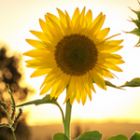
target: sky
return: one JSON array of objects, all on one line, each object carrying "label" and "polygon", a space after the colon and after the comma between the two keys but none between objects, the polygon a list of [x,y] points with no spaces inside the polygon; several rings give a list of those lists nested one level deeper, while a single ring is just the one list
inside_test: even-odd
[{"label": "sky", "polygon": [[[48,12],[58,16],[56,8],[63,10],[61,11],[67,10],[71,18],[76,7],[79,7],[80,11],[86,6],[86,11],[91,9],[93,13],[93,20],[101,12],[106,15],[106,19],[103,28],[110,27],[111,29],[109,35],[110,36],[117,33],[121,33],[121,35],[113,39],[124,39],[123,44],[124,48],[117,52],[122,56],[125,63],[119,66],[123,69],[123,73],[112,72],[118,77],[109,81],[117,85],[122,85],[126,82],[136,77],[140,77],[140,65],[138,60],[140,60],[140,48],[135,48],[134,45],[138,42],[138,37],[134,35],[125,33],[122,31],[130,31],[135,28],[134,24],[128,21],[131,17],[136,18],[136,15],[128,8],[130,7],[138,11],[139,7],[137,0],[71,0],[11,0],[0,0],[0,46],[6,44],[14,51],[18,51],[23,53],[33,48],[24,40],[27,39],[36,39],[28,30],[42,31],[39,25],[39,18],[44,19],[44,15]],[[84,105],[74,102],[72,109],[72,121],[91,121],[100,122],[104,121],[139,122],[140,124],[140,114],[139,110],[140,106],[140,88],[124,88],[124,90],[113,89],[108,87],[106,91],[99,89],[95,84],[96,94],[92,93],[92,101],[87,100],[86,104]],[[32,105],[32,106],[23,107],[23,111],[29,113],[27,121],[29,125],[43,124],[59,122],[61,121],[61,115],[59,110],[56,106],[52,105],[44,105],[36,106]],[[27,82],[31,85],[36,88],[36,94],[33,96],[28,98],[28,101],[44,97],[39,95],[40,87],[43,81],[44,77],[30,78],[30,76],[33,71],[32,69],[24,67],[25,71],[25,75]],[[65,112],[65,106],[63,103],[65,96],[65,92],[57,99]],[[28,57],[24,57],[23,61],[29,59]]]}]

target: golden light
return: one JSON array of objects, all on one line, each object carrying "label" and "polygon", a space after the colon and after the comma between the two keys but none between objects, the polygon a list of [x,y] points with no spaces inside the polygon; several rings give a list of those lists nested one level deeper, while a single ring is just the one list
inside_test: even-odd
[{"label": "golden light", "polygon": [[[111,29],[109,35],[115,34],[120,32],[123,34],[113,39],[124,39],[123,46],[124,44],[124,48],[119,52],[125,61],[125,64],[119,66],[123,69],[123,73],[114,73],[118,77],[112,80],[108,79],[111,82],[119,86],[132,79],[135,77],[140,77],[140,67],[139,63],[140,57],[140,49],[132,47],[136,44],[138,39],[136,36],[128,34],[122,33],[122,31],[129,31],[136,27],[135,25],[127,21],[128,18],[136,16],[129,10],[128,5],[134,9],[138,9],[137,1],[131,0],[127,1],[117,0],[113,1],[109,0],[106,1],[102,0],[75,0],[68,1],[60,0],[52,0],[52,2],[44,0],[38,2],[37,0],[31,1],[24,1],[20,2],[17,0],[13,4],[13,2],[9,0],[8,6],[4,0],[1,6],[0,4],[0,12],[3,13],[0,17],[1,22],[0,31],[0,40],[1,40],[9,44],[14,50],[18,50],[22,52],[22,53],[33,48],[24,41],[28,38],[37,39],[32,35],[30,34],[29,30],[41,31],[38,20],[39,18],[43,19],[46,12],[54,14],[58,16],[57,12],[56,7],[60,8],[62,11],[67,10],[71,17],[76,7],[78,7],[81,11],[85,5],[87,10],[91,9],[93,13],[93,19],[102,11],[106,15],[106,19],[103,27],[110,27]],[[140,88],[124,88],[124,90],[113,89],[108,87],[106,92],[95,86],[96,90],[96,95],[94,92],[92,95],[92,102],[88,101],[85,105],[74,103],[72,111],[72,120],[75,121],[80,119],[86,121],[86,120],[103,121],[113,120],[114,121],[121,121],[140,122],[140,115],[139,110],[140,104],[139,99],[140,101]],[[27,120],[29,125],[41,124],[50,123],[61,122],[61,115],[59,110],[53,105],[41,105],[39,106],[29,106],[22,108],[26,112],[30,112]],[[25,67],[26,75],[26,79],[32,86],[36,88],[37,92],[33,97],[29,97],[27,101],[42,98],[39,94],[41,84],[44,77],[30,78],[30,76],[33,70]],[[66,106],[62,104],[65,96],[65,91],[58,100],[64,111]],[[6,6],[8,10],[6,12],[4,6]],[[9,13],[12,15],[9,18]],[[25,60],[29,58],[24,57]],[[13,11],[11,7],[14,9]]]}]

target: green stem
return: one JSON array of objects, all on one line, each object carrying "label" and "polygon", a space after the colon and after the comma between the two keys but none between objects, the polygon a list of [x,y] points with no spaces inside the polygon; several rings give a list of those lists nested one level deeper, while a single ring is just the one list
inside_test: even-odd
[{"label": "green stem", "polygon": [[70,138],[70,126],[71,116],[71,112],[72,106],[70,104],[70,100],[68,100],[66,104],[66,110],[65,117],[64,128],[64,132],[67,137]]},{"label": "green stem", "polygon": [[11,118],[10,118],[8,113],[7,110],[5,110],[8,120],[9,121],[11,130],[13,134],[14,140],[16,140],[16,138],[13,127],[12,128],[12,123]]},{"label": "green stem", "polygon": [[59,108],[61,112],[63,124],[64,125],[65,120],[63,111],[61,107],[57,102],[56,104]]},{"label": "green stem", "polygon": [[13,129],[11,128],[13,134],[14,140],[16,140],[16,137]]}]

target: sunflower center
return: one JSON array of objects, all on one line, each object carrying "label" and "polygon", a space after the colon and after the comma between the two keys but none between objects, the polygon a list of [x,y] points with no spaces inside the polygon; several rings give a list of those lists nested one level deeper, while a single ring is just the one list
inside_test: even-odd
[{"label": "sunflower center", "polygon": [[56,47],[55,54],[55,59],[58,67],[60,67],[63,72],[67,74],[78,76],[86,74],[86,73],[94,67],[97,61],[97,57],[98,53],[94,43],[93,42],[93,41],[83,35],[76,34],[72,34],[68,36],[64,36],[64,38],[59,41]]}]

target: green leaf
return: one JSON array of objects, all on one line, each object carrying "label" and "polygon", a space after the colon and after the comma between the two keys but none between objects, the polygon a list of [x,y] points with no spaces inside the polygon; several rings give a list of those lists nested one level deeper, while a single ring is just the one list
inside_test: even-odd
[{"label": "green leaf", "polygon": [[139,30],[140,28],[140,21],[138,20],[131,19],[132,21],[130,22],[134,22],[138,28]]},{"label": "green leaf", "polygon": [[140,29],[136,28],[135,29],[129,32],[126,33],[131,33],[136,35],[139,36],[140,36]]},{"label": "green leaf", "polygon": [[31,101],[15,106],[17,107],[21,107],[22,106],[35,104],[36,105],[44,104],[48,103],[57,104],[56,99],[52,98],[54,99],[50,100],[50,94],[47,94],[44,98]]},{"label": "green leaf", "polygon": [[57,133],[53,136],[53,140],[70,140],[65,134],[61,133]]},{"label": "green leaf", "polygon": [[119,87],[140,87],[140,78],[135,78],[130,81],[128,83],[128,81],[123,85]]},{"label": "green leaf", "polygon": [[111,137],[107,140],[128,140],[128,138],[124,135],[119,135]]},{"label": "green leaf", "polygon": [[130,139],[131,140],[140,140],[140,132],[135,132]]},{"label": "green leaf", "polygon": [[130,8],[132,12],[133,11],[137,16],[139,21],[140,21],[140,11],[136,11]]},{"label": "green leaf", "polygon": [[97,131],[87,131],[89,132],[85,132],[82,134],[77,138],[74,140],[101,140],[102,136],[102,134]]},{"label": "green leaf", "polygon": [[22,114],[22,109],[20,107],[18,115],[16,116],[12,125],[12,128],[15,130],[19,119]]},{"label": "green leaf", "polygon": [[123,89],[122,88],[115,85],[110,82],[105,80],[105,84],[108,86],[119,89]]},{"label": "green leaf", "polygon": [[140,37],[136,45],[134,46],[136,47],[140,47]]},{"label": "green leaf", "polygon": [[51,103],[49,104],[54,104],[60,109],[62,117],[62,121],[64,122],[64,114],[62,109],[60,105],[58,104],[57,99],[53,98],[54,99],[50,100],[50,94],[47,94],[44,98],[31,101],[18,105],[15,107],[20,107],[28,105],[33,105],[31,104],[37,105],[46,104]]},{"label": "green leaf", "polygon": [[[110,87],[119,89],[123,89],[122,88],[117,86],[106,80],[105,79],[105,84]],[[93,83],[96,83],[94,81],[93,79]]]},{"label": "green leaf", "polygon": [[9,127],[10,129],[10,125],[5,123],[0,123],[0,127]]}]

